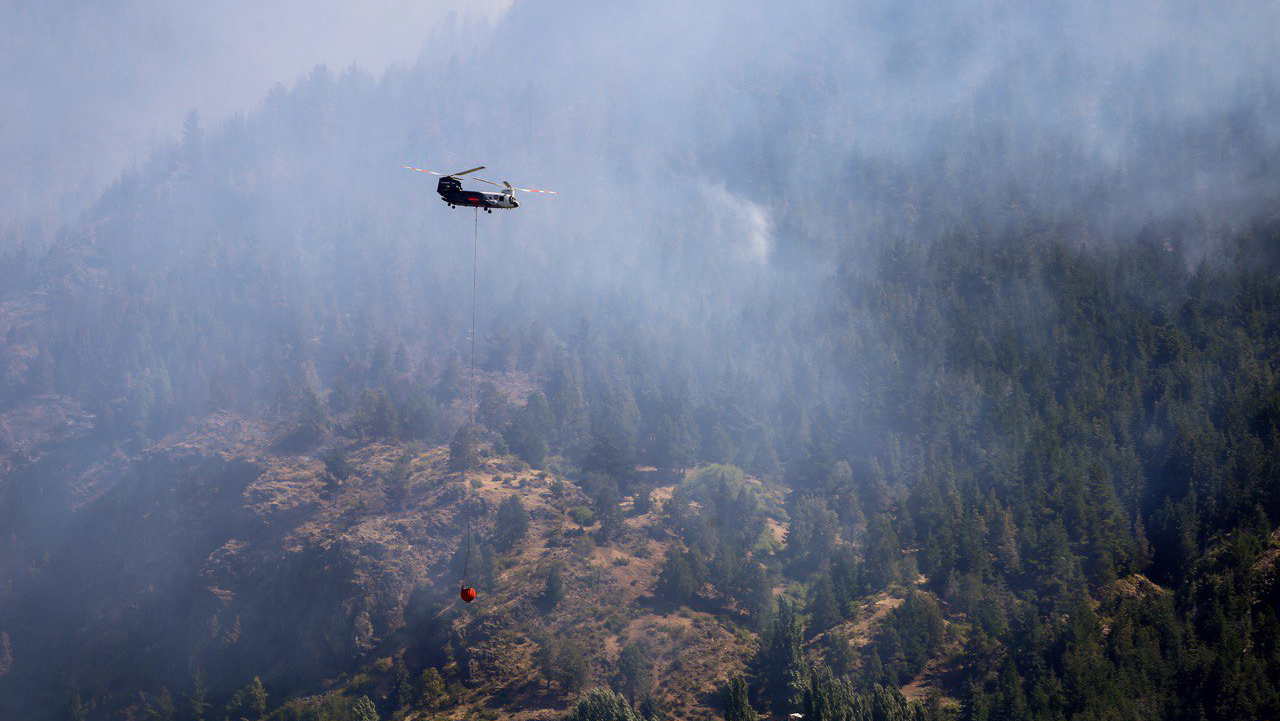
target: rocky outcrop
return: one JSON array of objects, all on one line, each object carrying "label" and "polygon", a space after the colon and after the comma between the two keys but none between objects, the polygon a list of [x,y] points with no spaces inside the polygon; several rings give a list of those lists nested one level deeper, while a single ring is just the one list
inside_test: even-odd
[{"label": "rocky outcrop", "polygon": [[[68,685],[97,695],[164,684],[183,689],[197,667],[211,687],[230,687],[258,674],[280,690],[296,687],[350,668],[405,623],[405,609],[416,589],[429,584],[455,546],[454,515],[461,496],[443,482],[442,454],[425,453],[413,466],[407,497],[388,502],[385,473],[404,450],[370,444],[351,456],[357,472],[340,483],[326,476],[323,463],[307,455],[283,455],[270,451],[268,429],[230,414],[217,414],[135,456],[80,468],[73,485],[101,489],[85,503],[65,503],[58,542],[25,537],[9,541],[23,551],[3,556],[10,582],[0,603],[13,650],[9,672],[0,679],[0,697],[21,698],[44,708],[58,707]],[[68,467],[69,463],[47,448],[41,452],[49,470]],[[23,694],[3,694],[7,684],[22,685]],[[5,707],[0,717],[27,711]],[[34,484],[40,471],[20,481]]]}]

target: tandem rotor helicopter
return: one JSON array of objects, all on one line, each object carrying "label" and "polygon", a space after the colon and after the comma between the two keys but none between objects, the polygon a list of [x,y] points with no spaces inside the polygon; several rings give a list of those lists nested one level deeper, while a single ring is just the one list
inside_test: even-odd
[{"label": "tandem rotor helicopter", "polygon": [[[471,178],[503,189],[499,192],[469,191],[463,189],[459,177],[485,169],[485,165],[447,174],[405,165],[401,168],[440,176],[436,190],[444,201],[452,208],[460,206],[476,208],[475,221],[473,228],[473,258],[470,347],[470,390],[468,406],[468,438],[474,437],[476,403],[475,398],[475,386],[476,289],[479,266],[478,255],[478,213],[481,208],[490,214],[494,208],[507,209],[519,208],[520,203],[514,198],[514,191],[549,194],[557,192],[516,187],[505,181],[501,184],[475,177]],[[468,585],[468,571],[472,540],[470,501],[466,498],[464,489],[464,506],[466,510],[463,560],[459,594],[463,602],[469,604],[477,599],[477,589]],[[471,453],[467,453],[462,473],[464,480],[471,472]]]},{"label": "tandem rotor helicopter", "polygon": [[514,198],[514,191],[548,194],[557,194],[556,191],[531,189],[515,187],[505,181],[498,183],[476,177],[475,180],[502,188],[502,192],[468,191],[463,189],[458,177],[485,169],[485,165],[462,171],[446,174],[405,165],[401,168],[441,176],[436,189],[443,201],[453,208],[461,206],[483,209],[490,214],[494,208],[509,209],[519,208],[520,203]]}]

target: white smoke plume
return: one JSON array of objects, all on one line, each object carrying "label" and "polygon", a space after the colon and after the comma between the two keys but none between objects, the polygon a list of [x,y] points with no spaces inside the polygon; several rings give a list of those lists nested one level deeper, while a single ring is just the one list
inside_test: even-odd
[{"label": "white smoke plume", "polygon": [[704,186],[704,196],[712,226],[713,235],[736,259],[761,264],[766,263],[773,247],[773,220],[768,208],[730,191],[722,184],[717,183]]}]

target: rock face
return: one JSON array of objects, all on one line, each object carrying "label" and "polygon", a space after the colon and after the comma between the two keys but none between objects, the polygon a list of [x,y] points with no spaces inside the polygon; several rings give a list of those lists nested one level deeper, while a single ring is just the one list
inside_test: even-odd
[{"label": "rock face", "polygon": [[[731,600],[701,592],[689,608],[658,605],[651,596],[665,552],[677,541],[657,509],[642,512],[624,502],[622,527],[602,546],[568,511],[589,501],[579,488],[508,458],[487,458],[463,481],[447,471],[448,448],[418,448],[363,442],[341,448],[351,474],[339,480],[320,459],[338,446],[333,443],[305,452],[283,453],[268,426],[228,413],[217,413],[135,455],[94,441],[89,423],[78,436],[32,438],[0,484],[0,510],[7,534],[0,558],[0,718],[54,719],[75,691],[105,713],[139,711],[139,692],[185,694],[197,668],[214,697],[259,676],[277,701],[329,690],[386,698],[394,658],[415,670],[438,668],[453,687],[456,709],[483,706],[523,720],[561,717],[581,687],[614,683],[623,647],[638,644],[649,655],[656,699],[676,718],[711,719],[718,687],[750,657],[757,641]],[[497,509],[515,495],[527,513],[527,533],[495,550]],[[468,514],[477,535],[468,578],[480,595],[471,605],[458,601],[458,555]],[[539,657],[554,651],[557,659],[578,655],[581,672],[548,671]],[[557,568],[564,587],[554,603],[544,596],[549,569]],[[672,489],[663,486],[653,496],[668,499]],[[55,404],[68,417],[79,411]]]},{"label": "rock face", "polygon": [[[445,482],[442,452],[420,453],[399,483],[408,490],[389,500],[386,477],[405,450],[374,444],[353,453],[354,474],[339,483],[314,456],[272,453],[266,428],[229,414],[217,414],[131,458],[100,446],[87,453],[88,424],[76,424],[78,409],[53,402],[39,412],[70,423],[76,454],[53,433],[9,441],[6,472],[0,476],[0,500],[6,532],[0,563],[0,633],[8,634],[10,659],[0,677],[0,718],[16,718],[63,706],[69,688],[100,696],[162,684],[184,689],[198,667],[211,687],[228,687],[258,674],[282,691],[345,671],[405,623],[405,609],[416,589],[432,586],[456,544],[455,520],[462,494]],[[40,428],[26,417],[22,424],[0,421],[0,431],[10,427]]]}]

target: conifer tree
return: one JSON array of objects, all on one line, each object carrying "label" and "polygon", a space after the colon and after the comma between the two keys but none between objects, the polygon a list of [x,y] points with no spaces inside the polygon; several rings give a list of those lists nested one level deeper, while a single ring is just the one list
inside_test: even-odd
[{"label": "conifer tree", "polygon": [[438,670],[434,667],[429,667],[420,674],[417,681],[417,696],[421,704],[428,709],[434,709],[439,707],[445,699],[446,691],[444,681]]},{"label": "conifer tree", "polygon": [[168,689],[164,687],[154,698],[142,697],[146,700],[145,709],[145,716],[148,721],[177,721],[177,708]]},{"label": "conifer tree", "polygon": [[498,551],[506,551],[524,539],[528,531],[529,523],[529,515],[518,495],[512,495],[503,500],[500,504],[496,513],[494,536],[495,545]]},{"label": "conifer tree", "polygon": [[260,719],[266,712],[268,696],[260,677],[255,676],[245,690],[245,695],[244,708],[251,714],[253,719]]},{"label": "conifer tree", "polygon": [[466,469],[475,467],[476,453],[469,427],[464,424],[456,432],[449,446],[448,467],[451,472],[461,472]]},{"label": "conifer tree", "polygon": [[392,697],[396,710],[402,710],[408,708],[413,699],[413,689],[408,669],[404,661],[400,659],[396,663],[393,669],[392,682]]},{"label": "conifer tree", "polygon": [[207,691],[201,670],[198,668],[193,672],[191,688],[187,695],[188,718],[192,721],[202,721],[210,705],[207,701]]},{"label": "conifer tree", "polygon": [[766,696],[775,715],[787,714],[795,707],[803,678],[802,632],[794,607],[789,601],[779,603],[777,612],[767,633],[762,640],[762,644],[753,665],[765,687]]},{"label": "conifer tree", "polygon": [[622,695],[607,689],[593,688],[585,692],[575,705],[565,721],[640,721],[640,717],[631,707]]},{"label": "conifer tree", "polygon": [[659,598],[673,605],[681,605],[687,603],[692,597],[697,586],[697,580],[691,567],[685,555],[675,549],[669,549],[665,557],[659,572],[655,595]]},{"label": "conifer tree", "polygon": [[750,704],[747,682],[745,676],[737,675],[730,678],[729,682],[723,694],[724,716],[725,721],[758,721],[758,715]]},{"label": "conifer tree", "polygon": [[652,665],[647,656],[645,649],[639,644],[633,642],[626,645],[620,653],[618,663],[618,671],[627,694],[628,701],[634,706],[638,697],[642,698],[650,692]]},{"label": "conifer tree", "polygon": [[80,693],[77,691],[71,694],[67,702],[65,718],[69,721],[87,721],[89,709],[84,702]]},{"label": "conifer tree", "polygon": [[362,695],[352,703],[351,710],[353,721],[379,721],[380,718],[375,705],[367,696]]},{"label": "conifer tree", "polygon": [[829,573],[822,573],[810,591],[809,606],[808,610],[810,618],[808,630],[808,635],[813,636],[834,626],[840,622],[842,618]]},{"label": "conifer tree", "polygon": [[564,593],[562,574],[559,564],[552,564],[548,570],[545,577],[542,599],[549,607],[554,608],[562,600]]}]

